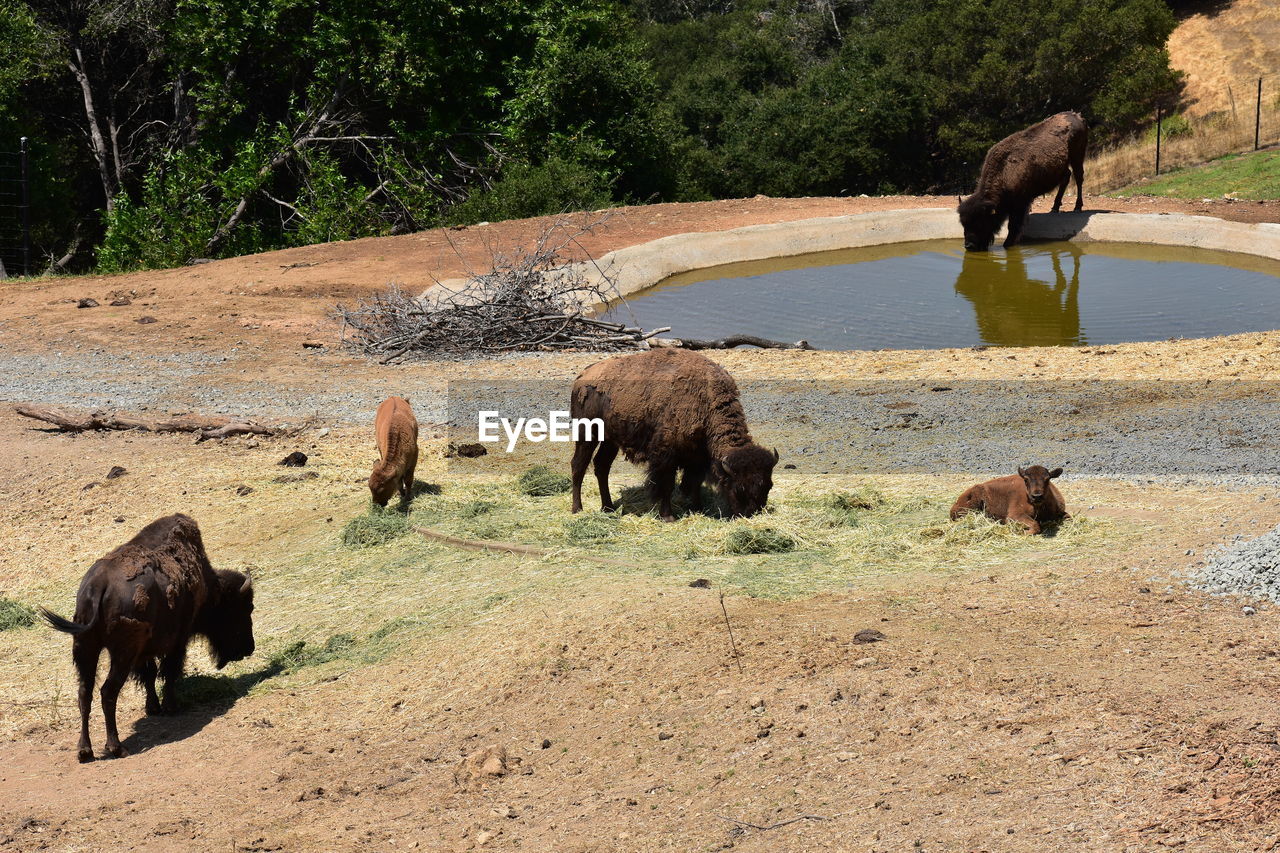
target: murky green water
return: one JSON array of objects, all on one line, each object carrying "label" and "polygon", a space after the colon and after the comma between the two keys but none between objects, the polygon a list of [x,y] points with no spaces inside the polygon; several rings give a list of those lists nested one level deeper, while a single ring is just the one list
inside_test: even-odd
[{"label": "murky green water", "polygon": [[679,275],[612,308],[606,317],[651,328],[670,325],[674,336],[706,338],[742,333],[789,341],[803,338],[822,349],[935,348],[981,345],[1002,346],[1106,344],[1280,329],[1280,262],[1252,256],[1188,248],[1115,243],[1047,242],[982,253],[966,253],[959,240],[907,243],[723,266]]}]

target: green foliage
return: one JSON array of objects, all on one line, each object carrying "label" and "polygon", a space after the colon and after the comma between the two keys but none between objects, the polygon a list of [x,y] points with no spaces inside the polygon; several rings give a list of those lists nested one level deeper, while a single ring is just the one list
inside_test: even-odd
[{"label": "green foliage", "polygon": [[451,208],[446,217],[451,224],[470,224],[526,218],[572,211],[600,209],[614,204],[612,189],[615,177],[605,170],[594,169],[580,162],[552,156],[539,166],[516,162],[505,168],[501,177],[488,189],[474,193],[463,202]]},{"label": "green foliage", "polygon": [[1156,138],[1157,130],[1161,135],[1165,139],[1191,135],[1194,129],[1190,121],[1184,115],[1175,113],[1164,117],[1158,126],[1153,124],[1147,130],[1145,136],[1149,142],[1154,143]]},{"label": "green foliage", "polygon": [[548,466],[538,465],[530,468],[521,474],[517,483],[519,491],[523,494],[535,497],[544,497],[568,492],[571,487],[571,482],[569,477],[551,470]]},{"label": "green foliage", "polygon": [[728,554],[738,555],[784,553],[794,550],[796,543],[792,537],[769,528],[736,527],[725,540],[725,549]]},{"label": "green foliage", "polygon": [[8,598],[0,597],[0,631],[29,627],[35,623],[35,612],[33,608],[20,602]]}]

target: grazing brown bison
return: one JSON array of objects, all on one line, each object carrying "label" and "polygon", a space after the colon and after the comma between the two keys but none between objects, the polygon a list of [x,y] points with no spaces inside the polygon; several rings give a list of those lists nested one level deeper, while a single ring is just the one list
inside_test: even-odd
[{"label": "grazing brown bison", "polygon": [[418,423],[408,401],[404,398],[393,396],[382,402],[376,411],[375,428],[377,446],[380,453],[380,460],[370,475],[369,486],[374,502],[385,507],[394,493],[399,492],[402,504],[407,505],[411,499],[418,454]]},{"label": "grazing brown bison", "polygon": [[[42,608],[42,617],[55,629],[73,635],[72,656],[78,672],[81,725],[79,760],[84,763],[94,759],[88,728],[91,697],[101,650],[109,650],[110,668],[101,688],[101,704],[107,727],[106,753],[120,758],[126,754],[117,734],[116,702],[123,683],[132,674],[146,690],[146,714],[171,713],[177,709],[176,689],[183,672],[188,642],[197,635],[206,639],[217,668],[252,655],[255,648],[252,630],[253,592],[251,578],[238,572],[211,568],[196,521],[177,513],[151,522],[129,541],[95,562],[85,575],[78,590],[74,622]],[[158,698],[155,686],[157,673],[165,679],[164,701]]]},{"label": "grazing brown bison", "polygon": [[604,440],[577,440],[572,461],[572,512],[582,510],[581,485],[592,454],[604,512],[615,509],[608,485],[609,470],[620,448],[630,463],[648,465],[648,485],[663,521],[674,521],[671,502],[677,471],[684,470],[680,488],[695,509],[701,509],[701,486],[708,474],[735,516],[751,516],[764,508],[772,483],[771,475],[779,455],[756,444],[750,435],[736,384],[727,371],[704,356],[684,350],[660,349],[599,362],[585,370],[574,382],[571,397],[572,418],[600,418],[604,424]]},{"label": "grazing brown bison", "polygon": [[1020,239],[1031,204],[1035,198],[1057,187],[1058,191],[1052,209],[1058,211],[1072,174],[1075,179],[1077,194],[1074,210],[1082,210],[1083,161],[1087,143],[1087,128],[1082,117],[1074,112],[1063,112],[1007,137],[994,145],[985,156],[975,193],[959,202],[958,211],[964,231],[965,250],[982,251],[988,249],[1001,225],[1008,219],[1008,233],[1004,244],[1006,248],[1015,245]]},{"label": "grazing brown bison", "polygon": [[969,512],[978,511],[1002,523],[1015,522],[1025,526],[1027,533],[1033,535],[1041,533],[1043,524],[1060,522],[1069,518],[1062,495],[1051,480],[1063,474],[1061,467],[1050,471],[1039,465],[1023,468],[1019,467],[1017,474],[994,479],[972,487],[965,491],[951,508],[950,516],[952,521]]}]

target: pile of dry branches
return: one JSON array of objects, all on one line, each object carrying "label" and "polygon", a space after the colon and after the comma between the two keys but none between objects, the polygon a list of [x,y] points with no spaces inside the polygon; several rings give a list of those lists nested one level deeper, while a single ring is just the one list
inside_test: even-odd
[{"label": "pile of dry branches", "polygon": [[583,264],[573,264],[571,255],[585,255],[579,239],[601,225],[602,219],[583,223],[561,218],[543,231],[532,246],[508,257],[494,254],[491,272],[471,275],[463,286],[453,290],[439,283],[428,297],[414,297],[393,284],[384,293],[358,303],[353,307],[339,306],[337,312],[344,325],[344,341],[385,363],[407,357],[499,351],[586,349],[608,351],[645,348],[647,339],[668,329],[647,332],[623,324],[600,321],[588,316],[592,307],[621,298],[608,272],[593,266],[599,277],[589,276]]}]

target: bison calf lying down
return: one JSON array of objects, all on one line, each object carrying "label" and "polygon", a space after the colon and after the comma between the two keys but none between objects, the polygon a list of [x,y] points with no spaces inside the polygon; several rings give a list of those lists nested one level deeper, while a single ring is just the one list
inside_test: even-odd
[{"label": "bison calf lying down", "polygon": [[1021,523],[1030,535],[1039,534],[1046,523],[1056,523],[1069,518],[1062,495],[1051,480],[1063,474],[1061,467],[1050,471],[1038,464],[1024,469],[1020,467],[1017,474],[994,479],[972,487],[965,491],[952,507],[950,515],[952,521],[969,512],[980,511],[996,521]]},{"label": "bison calf lying down", "polygon": [[609,470],[620,449],[631,463],[648,465],[648,484],[663,521],[674,521],[671,502],[677,471],[684,471],[680,488],[694,508],[701,509],[701,485],[709,475],[734,515],[749,516],[764,508],[772,483],[771,475],[779,455],[754,443],[748,429],[737,386],[727,371],[707,358],[687,350],[659,349],[603,361],[588,368],[574,381],[571,397],[571,417],[601,419],[604,424],[604,441],[577,441],[572,461],[572,512],[581,511],[581,484],[592,456],[604,511],[615,509],[608,483]]},{"label": "bison calf lying down", "polygon": [[369,479],[369,485],[374,503],[385,507],[394,493],[399,492],[402,504],[407,505],[411,499],[418,454],[418,423],[407,399],[393,396],[382,402],[377,409],[375,421],[376,443],[381,456]]},{"label": "bison calf lying down", "polygon": [[1087,129],[1083,118],[1075,112],[1063,112],[1007,137],[994,145],[985,157],[975,192],[960,202],[958,211],[964,231],[964,243],[967,250],[984,251],[988,249],[1001,225],[1008,219],[1008,233],[1003,246],[1009,247],[1019,242],[1031,203],[1039,196],[1058,188],[1052,211],[1058,211],[1072,174],[1075,178],[1077,196],[1074,210],[1082,210],[1083,161],[1087,144]]},{"label": "bison calf lying down", "polygon": [[[149,715],[176,711],[176,689],[183,672],[187,647],[193,636],[205,637],[217,668],[252,655],[255,648],[252,630],[253,592],[251,578],[238,572],[211,568],[196,521],[179,513],[151,522],[129,541],[95,562],[84,576],[77,597],[74,622],[42,609],[42,617],[55,629],[73,635],[73,659],[78,672],[81,727],[78,758],[83,763],[94,759],[88,728],[91,697],[101,650],[109,650],[110,668],[101,688],[101,703],[106,725],[108,754],[118,757],[126,755],[117,734],[116,702],[126,677],[133,675],[146,690],[146,711]],[[165,679],[164,701],[159,699],[154,685],[158,674]]]}]

